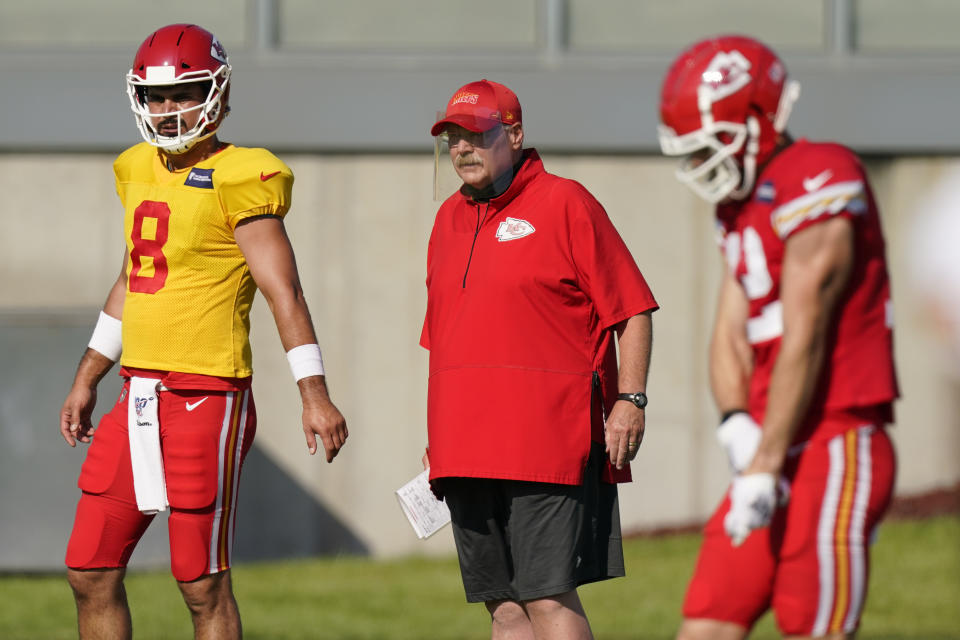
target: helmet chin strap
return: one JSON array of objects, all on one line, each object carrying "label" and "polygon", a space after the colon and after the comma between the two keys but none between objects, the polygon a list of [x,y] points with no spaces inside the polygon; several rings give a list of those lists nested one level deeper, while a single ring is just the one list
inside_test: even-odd
[{"label": "helmet chin strap", "polygon": [[159,147],[163,152],[169,155],[182,155],[193,149],[196,145],[202,141],[207,139],[213,135],[216,131],[211,131],[204,135],[193,138],[187,141],[183,141],[178,144],[170,141],[170,146],[166,146],[160,141],[164,138],[161,136],[157,136]]},{"label": "helmet chin strap", "polygon": [[[169,155],[181,155],[186,153],[195,147],[198,143],[209,138],[215,134],[219,127],[219,123],[210,130],[178,144],[171,143],[171,148],[160,147]],[[195,127],[201,129],[211,127],[212,123],[216,123],[220,116],[222,105],[220,95],[214,98],[208,99],[208,103],[203,110],[203,117]],[[183,116],[178,113],[178,129]],[[211,87],[211,94],[215,91],[215,87]],[[194,135],[191,130],[187,135]],[[229,109],[227,109],[224,116],[229,113]],[[161,136],[157,135],[158,141]]]},{"label": "helmet chin strap", "polygon": [[741,200],[745,198],[752,192],[756,176],[757,158],[759,150],[760,124],[754,116],[748,116],[746,120],[747,130],[747,139],[745,145],[745,151],[743,163],[743,177],[740,188],[731,191],[728,197],[735,200]]},{"label": "helmet chin strap", "polygon": [[[209,138],[215,134],[220,125],[212,126],[220,116],[221,105],[218,99],[215,103],[204,109],[204,116],[195,128],[183,135],[172,137],[161,136],[155,129],[153,131],[157,144],[164,152],[170,155],[182,155],[194,148],[198,143]],[[182,114],[178,114],[178,131],[182,122]],[[198,133],[197,130],[201,130],[209,128],[205,133]]]}]

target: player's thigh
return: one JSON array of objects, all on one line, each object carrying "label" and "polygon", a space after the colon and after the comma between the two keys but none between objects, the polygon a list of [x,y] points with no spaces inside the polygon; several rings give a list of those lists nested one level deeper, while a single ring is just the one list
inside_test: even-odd
[{"label": "player's thigh", "polygon": [[873,426],[863,426],[822,441],[811,442],[802,454],[793,482],[789,514],[789,527],[785,534],[775,585],[773,604],[779,626],[785,634],[803,636],[853,632],[858,626],[866,595],[869,570],[869,547],[872,534],[889,505],[894,483],[895,459],[891,442],[884,430]]},{"label": "player's thigh", "polygon": [[185,582],[228,569],[231,564],[232,548],[242,463],[252,443],[256,428],[256,412],[250,390],[232,392],[170,391],[162,393],[160,402],[164,465],[170,509],[169,526],[172,571],[177,580]]},{"label": "player's thigh", "polygon": [[775,555],[772,548],[783,526],[783,510],[778,510],[770,527],[755,530],[740,546],[733,546],[723,527],[723,520],[731,505],[727,495],[704,527],[703,539],[693,575],[689,584],[683,605],[684,620],[726,623],[749,629],[769,606],[772,582],[775,571]]},{"label": "player's thigh", "polygon": [[75,569],[114,568],[125,567],[134,549],[153,517],[142,514],[137,507],[134,493],[127,428],[126,386],[116,406],[102,418],[94,433],[93,439],[82,467],[78,484],[83,492],[78,503],[72,532],[67,546],[66,565]]},{"label": "player's thigh", "polygon": [[205,509],[231,499],[238,481],[242,463],[255,435],[256,425],[256,413],[251,392],[247,390],[226,392],[218,391],[168,390],[159,394],[160,426],[164,470],[169,504],[178,509]]}]

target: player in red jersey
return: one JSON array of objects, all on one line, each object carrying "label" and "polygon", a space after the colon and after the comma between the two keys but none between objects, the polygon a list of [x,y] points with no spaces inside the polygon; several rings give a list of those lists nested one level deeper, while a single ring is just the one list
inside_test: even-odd
[{"label": "player in red jersey", "polygon": [[725,36],[700,41],[679,55],[667,73],[662,87],[660,139],[664,154],[683,157],[677,178],[716,206],[716,218],[727,269],[721,287],[710,349],[710,386],[722,418],[718,433],[735,474],[729,491],[706,526],[700,556],[684,602],[684,620],[677,638],[744,639],[759,616],[772,607],[781,631],[788,637],[851,638],[858,626],[866,592],[870,537],[889,504],[894,480],[895,456],[886,429],[898,391],[892,353],[892,318],[884,242],[877,207],[862,164],[853,152],[838,144],[793,140],[784,128],[799,89],[776,54],[751,37]]}]

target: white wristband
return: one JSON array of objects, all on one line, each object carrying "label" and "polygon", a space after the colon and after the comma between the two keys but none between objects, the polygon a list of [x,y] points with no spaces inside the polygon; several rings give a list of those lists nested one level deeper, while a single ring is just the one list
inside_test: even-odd
[{"label": "white wristband", "polygon": [[288,351],[286,355],[293,375],[296,381],[309,376],[320,375],[324,375],[324,370],[320,348],[317,344],[305,344],[293,348]]},{"label": "white wristband", "polygon": [[112,317],[101,311],[95,328],[87,347],[95,350],[114,362],[119,359],[122,352],[122,325],[121,320]]}]

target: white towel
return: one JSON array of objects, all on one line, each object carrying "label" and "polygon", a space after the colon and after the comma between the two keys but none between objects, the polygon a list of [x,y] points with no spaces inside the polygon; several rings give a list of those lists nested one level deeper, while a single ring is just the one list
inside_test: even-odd
[{"label": "white towel", "polygon": [[128,397],[128,426],[131,460],[136,498],[139,510],[146,514],[153,514],[166,510],[168,503],[160,444],[157,389],[160,382],[156,379],[132,377]]}]

